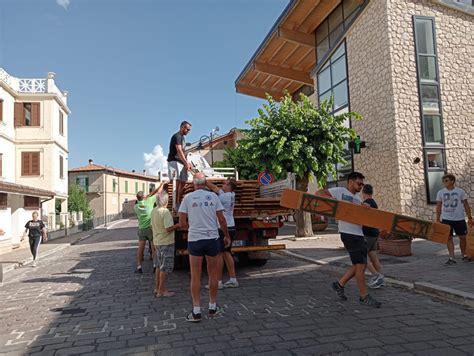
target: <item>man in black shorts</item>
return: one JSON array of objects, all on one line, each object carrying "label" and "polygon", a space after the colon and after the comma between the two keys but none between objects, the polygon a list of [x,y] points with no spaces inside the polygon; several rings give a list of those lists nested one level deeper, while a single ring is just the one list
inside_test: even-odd
[{"label": "man in black shorts", "polygon": [[[332,286],[341,300],[347,300],[344,291],[344,286],[355,276],[360,294],[359,302],[363,305],[379,308],[382,304],[368,294],[365,278],[365,272],[367,264],[367,248],[363,232],[361,225],[354,224],[339,220],[338,227],[342,241],[349,254],[352,264],[346,271],[339,281],[334,282]],[[340,200],[349,202],[360,205],[361,201],[360,197],[356,194],[360,192],[364,185],[364,176],[358,172],[353,172],[348,175],[347,188],[341,187],[336,187],[325,190],[318,191],[319,195],[323,195]]]},{"label": "man in black shorts", "polygon": [[216,301],[217,295],[220,246],[219,241],[218,226],[219,224],[224,233],[224,243],[226,247],[230,245],[231,241],[227,227],[227,224],[223,213],[224,209],[218,197],[214,193],[210,192],[206,189],[206,180],[203,173],[195,173],[193,181],[195,191],[186,195],[181,204],[179,210],[179,224],[181,229],[188,230],[188,248],[190,264],[191,278],[191,291],[193,306],[193,310],[186,316],[186,321],[193,322],[199,322],[202,318],[200,302],[201,286],[201,277],[203,257],[206,257],[207,268],[209,277],[209,306],[208,313],[210,317],[217,315],[221,311]]}]

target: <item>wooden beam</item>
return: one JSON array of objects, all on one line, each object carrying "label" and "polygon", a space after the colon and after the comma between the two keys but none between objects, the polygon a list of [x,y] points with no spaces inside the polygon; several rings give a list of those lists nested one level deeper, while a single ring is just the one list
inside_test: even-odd
[{"label": "wooden beam", "polygon": [[312,48],[315,48],[315,37],[313,34],[309,34],[297,31],[287,29],[279,27],[277,33],[278,37],[294,44],[301,45]]},{"label": "wooden beam", "polygon": [[266,99],[266,95],[267,93],[272,96],[275,100],[279,101],[284,95],[283,93],[271,91],[266,90],[258,87],[254,87],[242,85],[240,84],[236,84],[236,91],[243,94],[264,99]]},{"label": "wooden beam", "polygon": [[266,73],[275,76],[299,82],[307,85],[314,86],[314,82],[308,72],[299,71],[268,64],[255,62],[254,65],[254,69],[257,71]]}]

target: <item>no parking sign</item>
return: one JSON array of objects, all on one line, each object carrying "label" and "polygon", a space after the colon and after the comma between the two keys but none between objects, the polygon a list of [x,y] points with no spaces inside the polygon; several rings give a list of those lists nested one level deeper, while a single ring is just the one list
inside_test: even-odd
[{"label": "no parking sign", "polygon": [[262,185],[266,185],[270,184],[274,182],[274,177],[271,173],[264,171],[262,172],[260,172],[258,176],[258,180]]}]

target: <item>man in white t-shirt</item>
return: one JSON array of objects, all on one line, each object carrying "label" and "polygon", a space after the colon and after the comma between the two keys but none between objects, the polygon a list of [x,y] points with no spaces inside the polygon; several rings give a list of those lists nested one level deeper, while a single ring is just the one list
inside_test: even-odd
[{"label": "man in white t-shirt", "polygon": [[[222,183],[222,190],[208,180],[206,183],[207,187],[218,194],[220,200],[224,208],[224,213],[231,241],[235,240],[236,232],[235,221],[233,216],[235,204],[235,190],[237,186],[235,179],[229,178]],[[236,276],[234,261],[231,251],[231,246],[232,244],[227,247],[224,246],[224,234],[221,228],[219,229],[219,233],[221,249],[221,258],[219,262],[219,276],[218,289],[227,288],[235,288],[239,286]],[[229,280],[223,284],[222,281],[223,269],[224,261],[229,275]]]},{"label": "man in white t-shirt", "polygon": [[[344,291],[345,285],[355,276],[357,284],[360,294],[359,302],[363,305],[379,308],[382,304],[368,294],[365,278],[365,272],[367,265],[367,248],[363,232],[362,226],[338,220],[338,228],[343,244],[349,254],[352,264],[346,271],[339,281],[333,282],[332,287],[337,293],[338,297],[342,300],[347,300]],[[332,198],[353,203],[358,205],[362,204],[361,198],[356,194],[360,192],[364,185],[364,176],[358,172],[353,172],[348,175],[347,188],[341,187],[336,187],[318,191],[319,195],[325,195]]]},{"label": "man in white t-shirt", "polygon": [[190,264],[191,278],[191,292],[193,304],[193,311],[187,315],[186,320],[192,322],[198,322],[202,319],[201,314],[200,299],[202,262],[205,255],[207,267],[209,278],[209,316],[214,316],[220,312],[220,307],[216,304],[218,281],[218,273],[220,248],[218,228],[220,226],[224,233],[224,242],[225,246],[229,246],[231,242],[224,213],[224,209],[216,194],[205,189],[206,187],[206,180],[203,173],[196,173],[193,179],[193,182],[195,191],[186,195],[181,204],[179,210],[179,223],[182,230],[188,229],[188,248]]},{"label": "man in white t-shirt", "polygon": [[472,228],[473,221],[472,220],[471,209],[468,203],[467,196],[464,190],[455,186],[455,176],[451,174],[447,174],[442,177],[442,181],[445,187],[437,193],[436,221],[449,225],[451,229],[450,235],[447,246],[449,254],[449,258],[445,265],[455,265],[456,263],[454,256],[454,246],[453,237],[454,233],[459,237],[462,260],[468,262],[472,260],[466,255],[466,241],[467,227],[465,219],[467,214],[469,224]]}]

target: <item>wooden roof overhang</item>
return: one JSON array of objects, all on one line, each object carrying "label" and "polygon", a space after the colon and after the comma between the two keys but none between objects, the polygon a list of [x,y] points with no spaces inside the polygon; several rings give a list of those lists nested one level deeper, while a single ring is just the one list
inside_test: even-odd
[{"label": "wooden roof overhang", "polygon": [[268,34],[251,59],[247,64],[235,82],[236,92],[260,98],[266,98],[266,93],[270,94],[274,99],[279,100],[287,90],[291,95],[305,85],[314,86],[314,82],[310,74],[316,63],[316,39],[314,31],[335,8],[342,0],[292,0],[277,20]]}]

